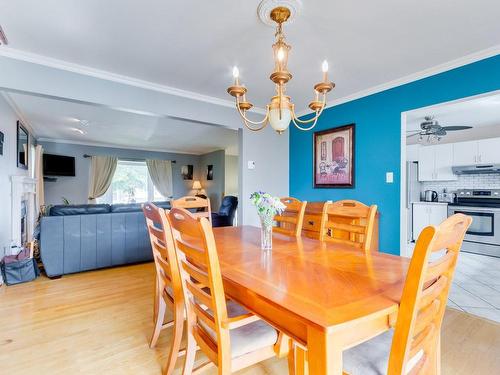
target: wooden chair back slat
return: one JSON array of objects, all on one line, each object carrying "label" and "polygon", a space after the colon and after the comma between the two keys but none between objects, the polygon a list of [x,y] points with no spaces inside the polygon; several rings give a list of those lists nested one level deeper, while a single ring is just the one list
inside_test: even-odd
[{"label": "wooden chair back slat", "polygon": [[377,205],[368,206],[360,202],[353,200],[342,200],[334,202],[326,202],[323,209],[320,232],[320,240],[323,241],[349,245],[357,247],[368,253],[372,242],[374,231],[375,217],[377,210]]},{"label": "wooden chair back slat", "polygon": [[331,227],[337,230],[349,232],[359,234],[365,234],[366,230],[366,225],[361,224],[357,225],[358,224],[348,224],[330,221],[328,221],[327,224],[328,227]]},{"label": "wooden chair back slat", "polygon": [[[200,283],[195,283],[190,280],[186,280],[186,286],[189,291],[193,296],[196,301],[195,305],[203,305],[211,309],[213,308],[213,302],[210,294],[206,293],[202,288],[206,288],[206,286]],[[190,275],[191,279],[194,277]]]},{"label": "wooden chair back slat", "polygon": [[424,290],[421,295],[418,307],[423,308],[429,305],[433,301],[440,296],[440,295],[444,290],[448,284],[449,278],[443,275],[429,287]]},{"label": "wooden chair back slat", "polygon": [[[229,336],[229,330],[223,327],[223,322],[228,320],[226,302],[215,242],[211,226],[206,218],[200,218],[181,208],[173,208],[168,216],[174,236],[174,241],[182,267],[182,278],[185,286],[188,311],[188,324],[196,339],[198,345],[213,362],[225,368],[231,368],[231,356]],[[212,328],[216,334],[217,340],[213,340],[207,332],[202,323]],[[213,317],[213,322],[209,322],[205,312],[205,308],[209,308]]]},{"label": "wooden chair back slat", "polygon": [[180,271],[177,260],[174,243],[169,223],[166,218],[165,211],[151,203],[144,203],[143,208],[150,239],[157,275],[157,281],[161,287],[158,293],[163,293],[166,287],[170,287],[174,298],[178,303],[183,304],[183,300],[184,296],[182,290]]},{"label": "wooden chair back slat", "polygon": [[197,209],[201,209],[204,211],[197,211],[191,213],[196,217],[206,217],[211,224],[211,209],[210,202],[209,198],[204,198],[196,196],[185,196],[178,199],[172,201],[172,208],[182,208],[188,210]]},{"label": "wooden chair back slat", "polygon": [[196,339],[198,345],[205,355],[217,366],[219,366],[218,347],[217,343],[213,340],[209,334],[207,334],[205,330],[199,326],[194,327],[194,335]]},{"label": "wooden chair back slat", "polygon": [[274,220],[277,224],[274,229],[278,233],[279,233],[293,237],[300,237],[303,225],[303,221],[305,210],[307,205],[307,201],[301,201],[295,198],[289,197],[285,197],[280,199],[281,201],[286,207],[284,211],[281,215],[275,215]]},{"label": "wooden chair back slat", "polygon": [[209,277],[207,273],[199,268],[194,266],[190,263],[186,262],[183,262],[182,265],[183,269],[191,276],[200,283],[206,286],[210,285],[209,284]]},{"label": "wooden chair back slat", "polygon": [[447,272],[452,266],[456,259],[454,253],[449,252],[436,261],[428,265],[424,277],[424,282],[426,283],[431,282]]},{"label": "wooden chair back slat", "polygon": [[[454,214],[437,227],[433,226],[426,227],[419,236],[409,268],[404,288],[394,334],[389,361],[388,374],[393,375],[405,373],[420,375],[439,372],[439,358],[440,330],[450,287],[458,256],[465,234],[472,221],[470,217],[460,214]],[[430,261],[431,255],[436,256],[438,251],[444,252],[439,259]]]},{"label": "wooden chair back slat", "polygon": [[212,315],[211,315],[204,309],[200,307],[201,306],[197,304],[193,305],[193,306],[196,316],[204,323],[214,331],[216,331],[216,324],[214,320]]},{"label": "wooden chair back slat", "polygon": [[192,244],[188,243],[181,239],[177,240],[177,245],[180,251],[182,251],[186,256],[187,257],[192,259],[200,264],[204,264],[205,259],[205,255],[203,250],[199,247],[194,244]]}]

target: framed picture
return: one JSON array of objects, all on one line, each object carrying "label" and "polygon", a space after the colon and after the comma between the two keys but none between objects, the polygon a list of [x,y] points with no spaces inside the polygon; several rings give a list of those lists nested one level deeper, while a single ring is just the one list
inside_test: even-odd
[{"label": "framed picture", "polygon": [[326,188],[339,187],[350,188],[354,187],[354,124],[342,126],[314,133],[314,188]]},{"label": "framed picture", "polygon": [[207,180],[213,180],[213,165],[207,165]]},{"label": "framed picture", "polygon": [[28,165],[29,147],[30,147],[29,140],[29,134],[25,127],[21,123],[20,121],[17,121],[17,168],[28,169]]},{"label": "framed picture", "polygon": [[181,168],[181,173],[183,180],[192,180],[193,178],[193,165],[183,165]]}]

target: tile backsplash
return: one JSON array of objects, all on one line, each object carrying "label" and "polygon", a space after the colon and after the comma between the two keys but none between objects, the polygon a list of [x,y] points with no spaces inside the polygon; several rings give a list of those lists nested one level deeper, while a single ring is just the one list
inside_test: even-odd
[{"label": "tile backsplash", "polygon": [[458,180],[452,181],[435,181],[423,182],[421,185],[422,191],[427,190],[434,190],[439,193],[446,189],[449,193],[461,189],[500,189],[500,174],[473,174],[471,175],[459,175]]}]

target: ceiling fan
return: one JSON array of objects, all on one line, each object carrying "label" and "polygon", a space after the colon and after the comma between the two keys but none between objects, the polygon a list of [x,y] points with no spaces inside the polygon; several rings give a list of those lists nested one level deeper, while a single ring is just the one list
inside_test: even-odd
[{"label": "ceiling fan", "polygon": [[420,125],[421,129],[417,130],[408,131],[407,138],[419,136],[419,140],[423,140],[426,136],[428,141],[435,140],[439,141],[443,136],[447,135],[447,131],[458,131],[462,130],[471,129],[473,126],[441,126],[436,119],[435,121],[433,116],[425,116],[423,121]]}]

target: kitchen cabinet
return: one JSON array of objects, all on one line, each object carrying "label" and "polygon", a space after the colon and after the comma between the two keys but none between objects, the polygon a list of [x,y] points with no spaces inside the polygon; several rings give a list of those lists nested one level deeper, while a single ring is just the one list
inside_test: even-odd
[{"label": "kitchen cabinet", "polygon": [[493,138],[489,139],[478,140],[478,164],[496,164],[500,163],[500,138]]},{"label": "kitchen cabinet", "polygon": [[442,145],[437,145],[420,147],[418,151],[419,172],[418,181],[445,181],[456,180],[457,176],[452,173],[453,155],[453,144],[444,144]]},{"label": "kitchen cabinet", "polygon": [[412,215],[413,228],[412,229],[413,236],[413,240],[417,240],[417,239],[421,232],[424,228],[430,225],[438,225],[447,218],[447,203],[418,202],[413,204]]},{"label": "kitchen cabinet", "polygon": [[500,138],[493,138],[489,139],[484,139],[476,141],[460,142],[453,144],[453,165],[456,166],[477,165],[492,164],[496,164],[500,163]]}]

